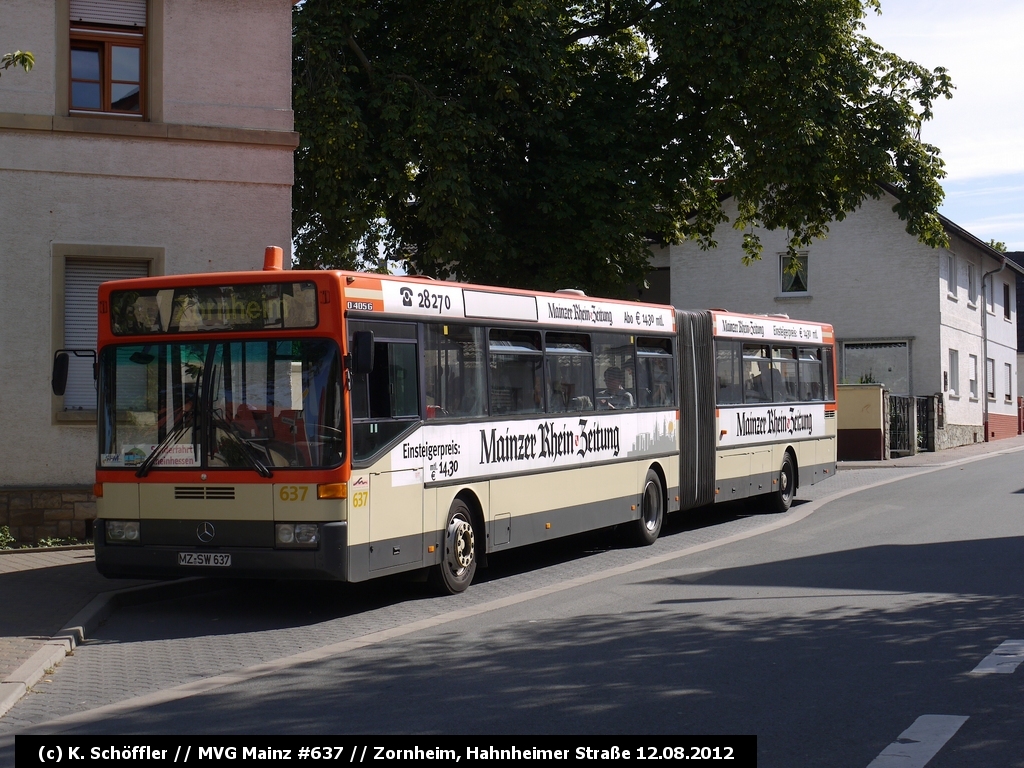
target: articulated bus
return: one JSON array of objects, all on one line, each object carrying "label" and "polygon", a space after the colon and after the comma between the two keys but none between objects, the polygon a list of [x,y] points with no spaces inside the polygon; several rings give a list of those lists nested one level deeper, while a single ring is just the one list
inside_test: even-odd
[{"label": "articulated bus", "polygon": [[[829,478],[837,466],[834,335],[830,325],[721,311],[678,311],[668,306],[591,298],[577,291],[541,293],[378,274],[281,270],[281,249],[268,248],[264,271],[141,278],[104,283],[99,290],[96,564],[107,577],[179,577],[193,575],[322,578],[355,581],[424,568],[441,592],[461,593],[493,552],[616,525],[641,545],[655,542],[667,513],[760,494],[777,510],[788,510],[797,487]],[[69,358],[64,350],[55,357],[54,389],[61,392]]]}]

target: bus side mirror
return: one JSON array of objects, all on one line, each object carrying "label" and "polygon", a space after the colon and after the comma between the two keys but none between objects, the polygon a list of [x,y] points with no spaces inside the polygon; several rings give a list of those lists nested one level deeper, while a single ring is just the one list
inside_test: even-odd
[{"label": "bus side mirror", "polygon": [[66,388],[69,365],[69,355],[63,351],[58,351],[54,358],[51,382],[52,392],[57,396],[63,396]]},{"label": "bus side mirror", "polygon": [[360,375],[369,374],[374,368],[374,335],[372,331],[358,331],[353,334],[352,353],[352,371],[354,375]]}]

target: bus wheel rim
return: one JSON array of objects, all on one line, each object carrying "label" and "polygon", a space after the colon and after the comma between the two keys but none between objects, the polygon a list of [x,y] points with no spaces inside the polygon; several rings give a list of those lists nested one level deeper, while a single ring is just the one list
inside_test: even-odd
[{"label": "bus wheel rim", "polygon": [[460,574],[470,567],[474,556],[475,538],[471,524],[466,520],[460,517],[454,517],[449,525],[448,534],[448,561],[454,573]]}]

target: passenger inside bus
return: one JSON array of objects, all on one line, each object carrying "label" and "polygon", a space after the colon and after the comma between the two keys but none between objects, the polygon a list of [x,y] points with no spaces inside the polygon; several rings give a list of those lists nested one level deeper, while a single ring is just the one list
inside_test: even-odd
[{"label": "passenger inside bus", "polygon": [[624,388],[624,375],[622,369],[617,367],[610,367],[604,371],[605,388],[598,393],[598,403],[599,409],[630,409],[635,407],[635,402],[632,394]]}]

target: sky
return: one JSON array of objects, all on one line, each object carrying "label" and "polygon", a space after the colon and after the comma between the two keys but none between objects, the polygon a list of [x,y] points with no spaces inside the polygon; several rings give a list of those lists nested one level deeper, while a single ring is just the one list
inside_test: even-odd
[{"label": "sky", "polygon": [[1024,45],[1020,45],[1024,22],[1024,2],[1018,0],[883,0],[881,17],[869,11],[866,34],[889,51],[929,68],[946,67],[956,88],[952,99],[936,103],[933,119],[922,128],[922,139],[939,147],[948,173],[942,184],[946,194],[940,213],[987,243],[991,238],[1005,243],[1010,251],[1024,251]]}]

